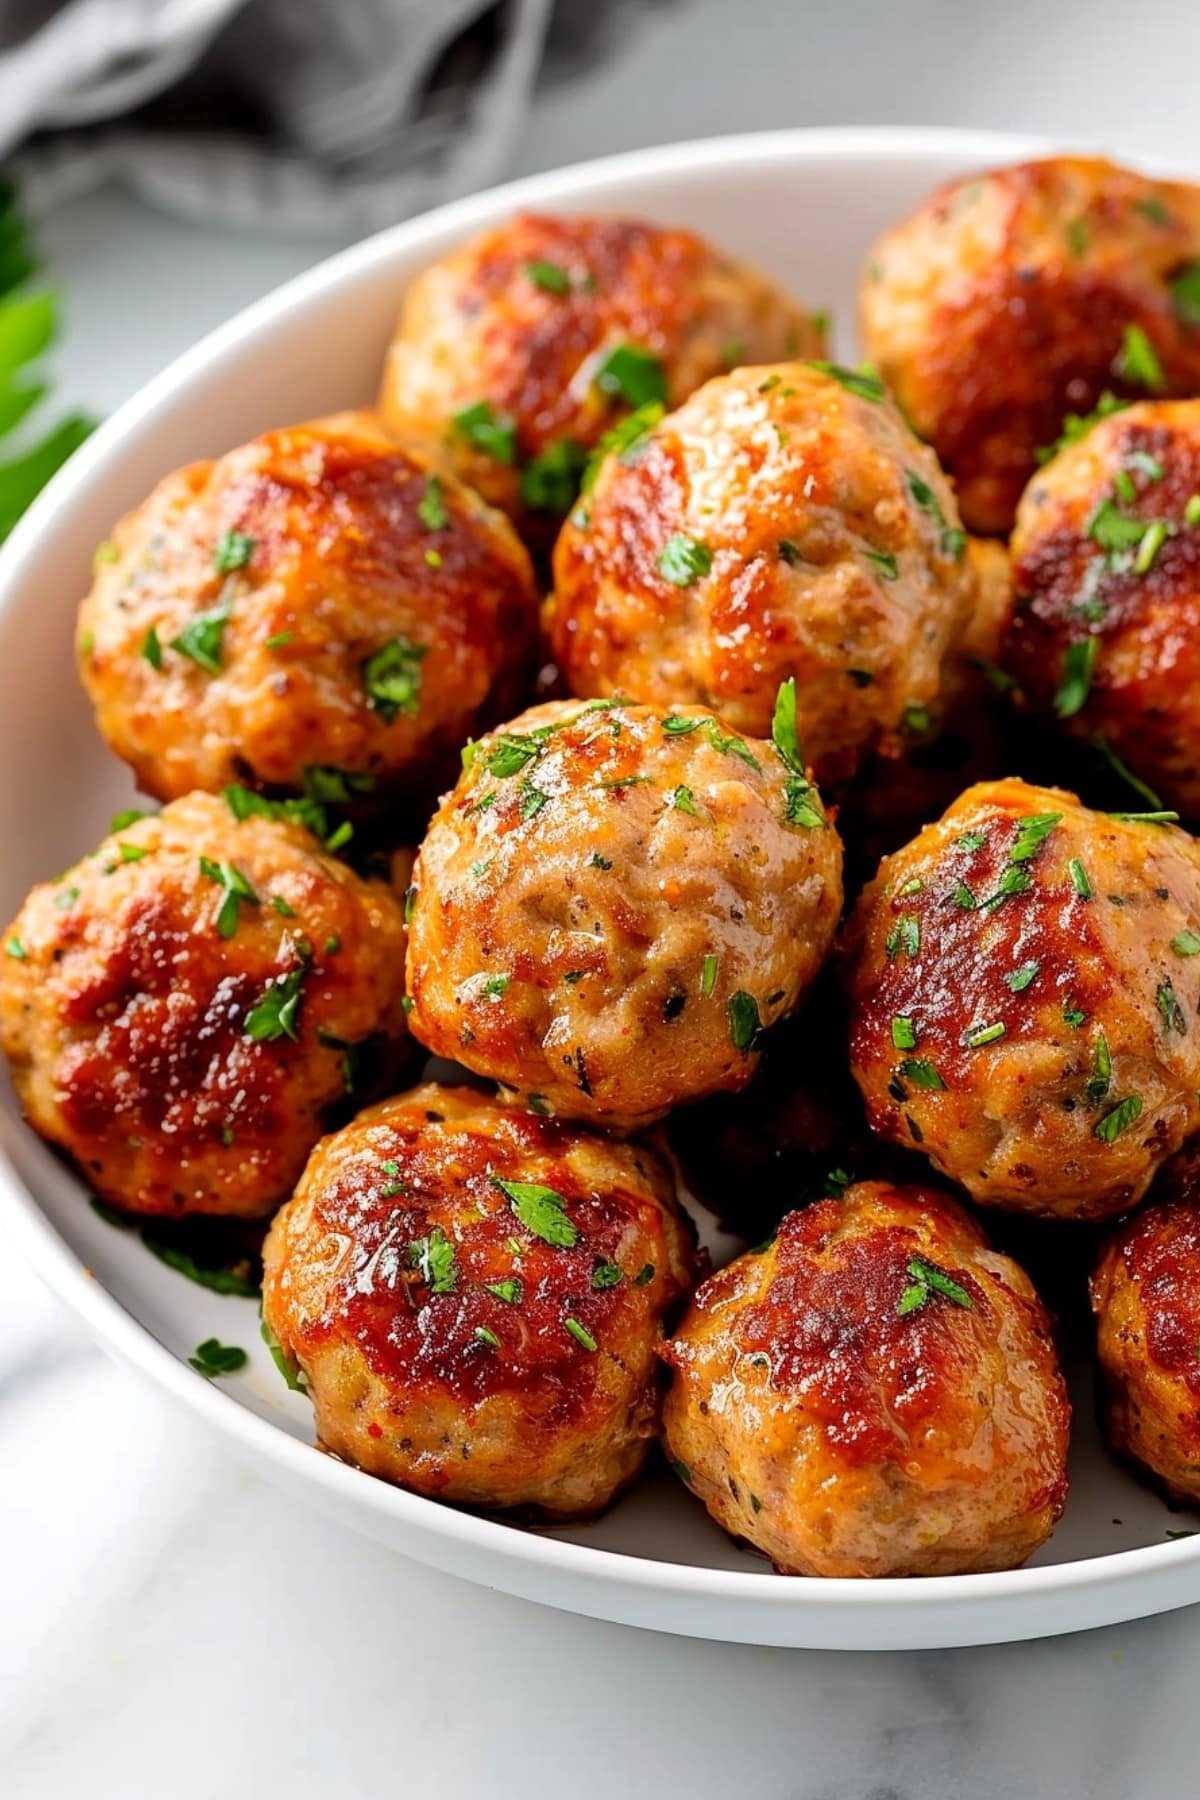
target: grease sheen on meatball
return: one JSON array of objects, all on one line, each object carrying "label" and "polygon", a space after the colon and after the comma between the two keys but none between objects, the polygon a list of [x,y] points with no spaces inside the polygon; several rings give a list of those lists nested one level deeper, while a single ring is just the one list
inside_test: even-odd
[{"label": "grease sheen on meatball", "polygon": [[213,462],[194,464],[169,476],[114,530],[80,614],[79,666],[103,736],[148,792],[168,800],[196,788],[217,792],[231,780],[299,792],[312,782],[311,770],[332,769],[392,796],[435,788],[467,734],[512,709],[532,647],[537,611],[529,559],[505,518],[421,455],[398,446],[368,414],[350,414],[264,434]]},{"label": "grease sheen on meatball", "polygon": [[[1041,447],[1055,442],[1066,414],[1087,414],[1106,389],[1130,395],[1152,386],[1184,396],[1200,390],[1200,336],[1195,309],[1177,283],[1200,257],[1200,187],[1152,180],[1098,159],[1051,158],[949,182],[873,246],[860,294],[864,349],[955,482],[963,518],[973,531],[1006,532]],[[1129,327],[1143,335],[1150,356],[1126,349]]]},{"label": "grease sheen on meatball", "polygon": [[1065,1504],[1069,1405],[1043,1309],[1021,1268],[989,1247],[981,1230],[953,1200],[932,1190],[870,1182],[785,1217],[772,1244],[729,1265],[700,1286],[679,1329],[662,1353],[675,1374],[663,1409],[666,1445],[688,1483],[721,1526],[765,1552],[782,1573],[844,1577],[954,1574],[1016,1567],[1048,1537]]},{"label": "grease sheen on meatball", "polygon": [[644,403],[677,404],[710,377],[737,363],[822,352],[823,327],[761,275],[724,257],[692,233],[623,218],[555,217],[523,214],[481,235],[428,268],[409,288],[386,365],[380,404],[386,417],[401,433],[436,446],[481,494],[528,524],[537,515],[560,517],[571,503],[584,457],[621,416]]},{"label": "grease sheen on meatball", "polygon": [[1117,1230],[1105,1244],[1090,1282],[1090,1296],[1097,1323],[1097,1353],[1104,1380],[1103,1421],[1110,1448],[1135,1461],[1177,1500],[1200,1504],[1200,1200],[1194,1178],[1182,1193],[1149,1206]]},{"label": "grease sheen on meatball", "polygon": [[223,801],[198,793],[123,828],[55,882],[36,886],[4,937],[6,953],[0,966],[0,1037],[25,1114],[34,1129],[69,1153],[97,1194],[120,1209],[151,1214],[214,1213],[257,1218],[288,1193],[362,1056],[402,1039],[403,920],[400,899],[383,883],[365,882],[327,854],[304,828],[257,815],[238,822]]},{"label": "grease sheen on meatball", "polygon": [[1126,764],[1191,819],[1200,817],[1200,498],[1200,401],[1140,403],[1097,424],[1082,441],[1065,450],[1032,480],[1022,499],[1012,542],[1017,604],[1005,660],[1026,694],[1040,710],[1066,720],[1075,734],[1090,740],[1101,734]]},{"label": "grease sheen on meatball", "polygon": [[756,1067],[759,1032],[790,1012],[828,951],[841,903],[841,845],[807,779],[771,744],[739,738],[711,715],[688,709],[662,713],[626,704],[553,702],[531,710],[468,752],[468,768],[433,820],[414,871],[408,970],[412,1032],[424,1044],[564,1115],[628,1126],[649,1122],[683,1100],[745,1085]]},{"label": "grease sheen on meatball", "polygon": [[302,1370],[314,1407],[322,1445],[369,1472],[428,1496],[495,1510],[520,1509],[559,1519],[596,1513],[638,1473],[655,1435],[660,1412],[655,1353],[668,1308],[692,1283],[692,1253],[665,1165],[646,1146],[608,1141],[579,1129],[510,1109],[473,1090],[426,1085],[370,1109],[317,1147],[294,1197],[274,1221],[264,1252],[264,1315],[284,1355]]},{"label": "grease sheen on meatball", "polygon": [[979,1202],[1053,1217],[1096,1218],[1128,1208],[1142,1196],[1159,1165],[1200,1126],[1200,1024],[1197,1004],[1200,934],[1200,846],[1180,828],[1092,812],[1070,794],[1010,780],[973,786],[937,821],[885,862],[857,905],[848,929],[851,1061],[875,1130],[921,1151]]},{"label": "grease sheen on meatball", "polygon": [[712,706],[738,730],[766,736],[779,682],[796,677],[802,742],[822,779],[850,775],[871,748],[899,751],[907,723],[936,701],[944,664],[974,599],[974,583],[951,491],[929,450],[919,444],[874,378],[824,365],[788,363],[742,370],[709,383],[626,451],[607,457],[592,489],[562,529],[554,557],[555,588],[546,617],[553,652],[573,692],[592,696],[624,691],[653,704],[684,702]]}]

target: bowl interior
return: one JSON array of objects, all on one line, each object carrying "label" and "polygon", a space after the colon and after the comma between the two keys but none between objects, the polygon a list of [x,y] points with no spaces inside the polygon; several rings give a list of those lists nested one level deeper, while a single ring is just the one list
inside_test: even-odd
[{"label": "bowl interior", "polygon": [[[72,861],[100,837],[112,812],[136,799],[126,772],[102,748],[74,672],[72,646],[75,605],[88,584],[92,549],[156,479],[180,463],[219,452],[262,429],[371,399],[403,284],[416,270],[474,229],[521,206],[630,211],[697,228],[732,252],[756,263],[812,305],[833,311],[837,353],[854,356],[854,296],[859,269],[873,237],[948,176],[1027,152],[1027,144],[966,134],[784,134],[630,157],[528,182],[461,204],[360,246],[255,307],[184,358],[103,428],[34,508],[0,556],[0,753],[10,774],[0,786],[0,915],[11,916],[29,886]],[[21,1125],[6,1076],[0,1094],[0,1147],[18,1181],[0,1181],[0,1191],[42,1268],[148,1371],[221,1421],[241,1408],[306,1446],[313,1436],[308,1403],[285,1389],[259,1340],[254,1303],[205,1292],[163,1266],[132,1235],[111,1229],[86,1206],[84,1184]],[[1200,1520],[1177,1514],[1105,1456],[1094,1423],[1085,1344],[1070,1368],[1076,1408],[1070,1504],[1060,1528],[1027,1570],[1006,1578],[1014,1593],[1044,1591],[1040,1568],[1164,1543]],[[667,1472],[658,1470],[599,1522],[537,1535],[636,1558],[739,1573],[743,1600],[779,1583],[762,1560],[727,1540]],[[152,1340],[179,1360],[210,1334],[251,1351],[249,1369],[221,1385],[221,1402],[178,1362],[172,1371]],[[454,1534],[458,1516],[372,1484],[371,1511],[424,1512],[424,1530]],[[527,1561],[531,1537],[514,1527],[494,1526],[497,1584],[506,1585],[504,1543],[520,1542]],[[810,1606],[821,1583],[787,1583],[798,1608]],[[78,1280],[81,1266],[95,1276],[97,1304],[90,1307]],[[150,1336],[130,1333],[105,1294]],[[762,1641],[820,1641],[820,1634],[779,1638],[773,1626]]]}]

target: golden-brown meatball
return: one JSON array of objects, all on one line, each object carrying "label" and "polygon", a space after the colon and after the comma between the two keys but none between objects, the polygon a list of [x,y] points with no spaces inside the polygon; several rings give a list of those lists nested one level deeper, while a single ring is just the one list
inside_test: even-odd
[{"label": "golden-brown meatball", "polygon": [[989,1247],[981,1230],[953,1200],[933,1190],[871,1182],[787,1216],[767,1248],[741,1257],[700,1286],[678,1331],[661,1353],[675,1373],[664,1407],[665,1441],[680,1473],[720,1525],[764,1551],[782,1573],[843,1577],[955,1574],[1017,1567],[1048,1537],[1065,1504],[1069,1405],[1042,1307],[1021,1268]]},{"label": "golden-brown meatball", "polygon": [[1094,1219],[1123,1210],[1141,1198],[1157,1168],[1200,1124],[1200,1023],[1196,1000],[1200,923],[1200,845],[1176,827],[1086,809],[1069,793],[1010,780],[978,784],[880,868],[848,924],[851,1060],[874,1130],[918,1149],[981,1203],[1050,1216]]},{"label": "golden-brown meatball", "polygon": [[1200,187],[1152,180],[1098,159],[1051,158],[947,183],[873,246],[860,294],[864,350],[955,482],[963,519],[972,530],[1006,532],[1039,450],[1057,439],[1066,414],[1087,414],[1104,392],[1200,392]]},{"label": "golden-brown meatball", "polygon": [[1018,605],[1004,659],[1036,708],[1068,722],[1074,734],[1092,740],[1099,734],[1128,766],[1188,817],[1200,817],[1200,401],[1139,403],[1104,420],[1034,477],[1021,500],[1012,546]]},{"label": "golden-brown meatball", "polygon": [[900,749],[906,724],[936,701],[946,658],[971,606],[975,588],[952,494],[930,451],[916,441],[875,378],[826,364],[786,363],[773,368],[743,369],[709,383],[625,452],[607,457],[593,487],[563,528],[554,555],[555,590],[545,620],[555,656],[575,694],[600,695],[622,690],[651,703],[685,702],[714,707],[736,730],[766,736],[778,684],[793,675],[797,683],[801,739],[822,780],[851,774],[872,747]]},{"label": "golden-brown meatball", "polygon": [[1111,1449],[1143,1466],[1175,1499],[1200,1504],[1200,1197],[1193,1186],[1187,1195],[1148,1206],[1107,1241],[1090,1282],[1090,1296],[1097,1323],[1097,1352],[1104,1380],[1104,1426]]},{"label": "golden-brown meatball", "polygon": [[638,1473],[655,1434],[660,1410],[655,1358],[665,1313],[692,1282],[692,1256],[668,1172],[652,1151],[508,1108],[473,1090],[427,1085],[373,1107],[317,1146],[295,1195],[275,1219],[264,1250],[264,1317],[284,1357],[298,1367],[313,1400],[320,1443],[368,1472],[433,1498],[497,1510],[519,1509],[558,1519],[595,1513]]},{"label": "golden-brown meatball", "polygon": [[412,1032],[424,1044],[564,1115],[629,1127],[648,1122],[683,1100],[745,1085],[755,1070],[760,1033],[790,1012],[827,952],[841,905],[841,847],[781,722],[779,747],[731,734],[714,716],[689,709],[662,713],[618,702],[553,702],[529,711],[467,752],[467,768],[431,824],[414,870],[408,967]]},{"label": "golden-brown meatball", "polygon": [[708,378],[736,364],[822,352],[823,326],[758,274],[725,258],[692,233],[622,218],[552,217],[525,214],[493,228],[430,267],[409,288],[387,361],[380,404],[387,419],[405,435],[435,446],[473,487],[528,526],[562,517],[574,499],[584,461],[601,437],[633,407],[677,404]]},{"label": "golden-brown meatball", "polygon": [[528,558],[506,519],[420,454],[399,447],[367,414],[351,414],[264,434],[214,462],[194,464],[166,478],[116,529],[80,614],[79,665],[103,735],[148,792],[169,799],[198,788],[216,792],[233,780],[287,791],[380,788],[382,797],[437,791],[465,737],[515,705],[533,640],[537,609]]},{"label": "golden-brown meatball", "polygon": [[0,1038],[21,1104],[34,1129],[69,1153],[96,1192],[115,1206],[139,1213],[264,1215],[291,1189],[322,1129],[325,1111],[355,1087],[366,1058],[394,1049],[404,1030],[401,1006],[404,937],[401,901],[384,883],[364,882],[300,826],[255,814],[239,820],[223,800],[198,793],[127,825],[55,882],[36,887],[5,935],[0,977]]}]

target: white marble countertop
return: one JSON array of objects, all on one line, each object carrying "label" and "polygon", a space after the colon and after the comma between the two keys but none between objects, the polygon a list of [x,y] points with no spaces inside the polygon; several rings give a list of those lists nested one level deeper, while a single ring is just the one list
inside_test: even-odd
[{"label": "white marble countertop", "polygon": [[[1192,1699],[1200,1674],[1200,1610],[1044,1644],[901,1656],[811,1654],[703,1644],[639,1633],[547,1611],[422,1570],[281,1499],[94,1348],[0,1243],[0,1793],[8,1800],[162,1800],[466,1795],[587,1800],[620,1781],[632,1793],[808,1800],[1152,1799],[1196,1786]],[[1200,18],[1188,0],[1132,11],[1120,0],[1051,8],[1025,0],[986,10],[954,0],[849,0],[838,8],[772,0],[661,0],[634,29],[617,19],[614,52],[586,84],[550,94],[535,107],[512,165],[517,173],[639,143],[766,125],[883,121],[1001,126],[1111,144],[1136,157],[1195,160],[1191,125]],[[70,310],[70,333],[59,362],[64,396],[106,411],[207,327],[321,255],[325,246],[193,229],[106,194],[64,210],[43,234]]]}]

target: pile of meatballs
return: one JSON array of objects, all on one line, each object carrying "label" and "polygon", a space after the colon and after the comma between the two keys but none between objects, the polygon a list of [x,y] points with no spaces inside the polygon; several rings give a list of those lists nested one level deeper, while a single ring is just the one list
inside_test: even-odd
[{"label": "pile of meatballs", "polygon": [[[861,365],[829,361],[824,319],[688,232],[620,218],[518,216],[427,269],[405,296],[376,408],[280,429],[168,476],[99,548],[76,651],[101,736],[162,810],[122,815],[100,847],[31,894],[3,938],[0,1033],[26,1118],[118,1213],[263,1222],[263,1328],[328,1452],[425,1497],[546,1523],[594,1516],[643,1471],[655,1443],[713,1518],[789,1574],[943,1575],[1015,1567],[1048,1538],[1065,1505],[1069,1409],[1050,1314],[1025,1271],[983,1228],[1091,1297],[1110,1447],[1179,1501],[1200,1501],[1200,1068],[1200,731],[1200,191],[1092,160],[1050,159],[947,185],[869,250],[861,287]],[[680,1192],[757,1246],[712,1273]]]}]

